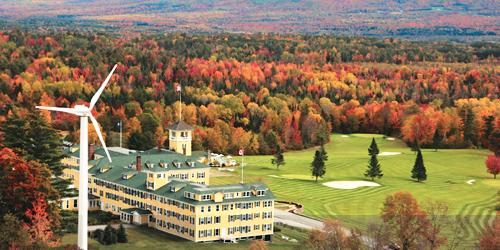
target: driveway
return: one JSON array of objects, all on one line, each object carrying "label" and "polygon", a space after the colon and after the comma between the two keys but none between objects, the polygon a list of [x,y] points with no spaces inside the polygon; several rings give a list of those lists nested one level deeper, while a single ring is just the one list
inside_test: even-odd
[{"label": "driveway", "polygon": [[323,222],[318,220],[313,219],[292,213],[278,209],[274,209],[275,221],[276,222],[282,223],[287,225],[304,229],[321,229],[323,226]]}]

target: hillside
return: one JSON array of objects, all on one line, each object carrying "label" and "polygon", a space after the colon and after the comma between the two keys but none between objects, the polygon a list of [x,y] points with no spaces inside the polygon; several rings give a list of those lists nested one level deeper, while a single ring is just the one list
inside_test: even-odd
[{"label": "hillside", "polygon": [[157,0],[141,1],[118,0],[104,1],[84,1],[80,0],[70,1],[5,1],[0,7],[0,15],[4,21],[3,25],[19,25],[44,27],[48,24],[53,26],[89,29],[132,31],[233,32],[257,32],[358,34],[380,36],[402,36],[423,39],[446,37],[465,39],[479,38],[489,40],[497,40],[500,29],[498,25],[500,19],[498,11],[500,5],[498,1],[485,0],[477,1],[464,0],[446,1],[383,1],[379,0],[361,1],[311,1],[281,0],[227,1],[161,1]]}]

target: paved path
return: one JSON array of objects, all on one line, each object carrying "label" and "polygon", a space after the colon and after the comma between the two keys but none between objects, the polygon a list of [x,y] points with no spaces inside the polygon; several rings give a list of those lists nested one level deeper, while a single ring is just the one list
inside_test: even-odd
[{"label": "paved path", "polygon": [[279,209],[275,209],[275,222],[277,222],[296,227],[306,229],[321,229],[323,226],[323,222],[318,220],[313,219],[292,213],[284,211]]}]

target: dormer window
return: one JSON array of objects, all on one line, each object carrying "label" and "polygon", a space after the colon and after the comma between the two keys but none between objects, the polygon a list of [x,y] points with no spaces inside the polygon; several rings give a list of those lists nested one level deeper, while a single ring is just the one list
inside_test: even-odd
[{"label": "dormer window", "polygon": [[201,199],[202,201],[211,200],[212,198],[212,196],[210,195],[201,195]]},{"label": "dormer window", "polygon": [[250,191],[246,191],[242,193],[242,197],[250,197],[251,192]]},{"label": "dormer window", "polygon": [[257,196],[265,196],[265,190],[258,190],[257,192]]}]

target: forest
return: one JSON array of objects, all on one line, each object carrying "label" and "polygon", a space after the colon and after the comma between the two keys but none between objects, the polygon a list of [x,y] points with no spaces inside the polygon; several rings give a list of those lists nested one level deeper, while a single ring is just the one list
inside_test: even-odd
[{"label": "forest", "polygon": [[[41,33],[10,30],[0,33],[0,124],[33,113],[35,105],[71,107],[88,101],[116,62],[119,66],[96,107],[95,114],[110,144],[112,134],[119,131],[118,123],[122,121],[126,147],[142,150],[168,145],[167,127],[178,119],[181,109],[183,120],[195,127],[193,142],[194,151],[210,149],[215,152],[235,154],[239,148],[245,148],[247,154],[273,154],[278,147],[284,150],[301,149],[325,143],[329,133],[378,133],[401,138],[411,146],[443,148],[470,148],[487,147],[500,156],[500,74],[499,70],[500,44],[484,42],[466,43],[421,42],[390,38],[386,39],[324,35],[233,34],[189,35],[180,33],[162,34],[121,35],[60,32],[56,33]],[[65,140],[78,143],[78,123],[76,117],[62,113],[41,112],[42,116],[55,129],[66,132]],[[176,91],[177,83],[181,86],[182,104]],[[91,142],[97,142],[97,136],[93,132]]]}]

